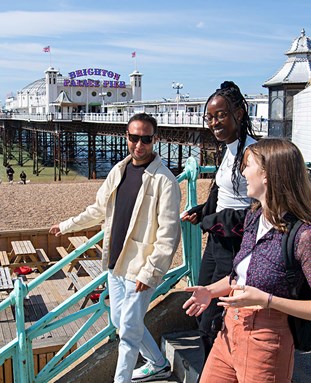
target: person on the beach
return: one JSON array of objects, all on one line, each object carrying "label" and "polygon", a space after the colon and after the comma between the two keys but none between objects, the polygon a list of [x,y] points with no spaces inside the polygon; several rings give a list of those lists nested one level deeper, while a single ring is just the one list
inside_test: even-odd
[{"label": "person on the beach", "polygon": [[[202,258],[198,281],[199,285],[207,285],[221,279],[231,271],[233,259],[240,247],[242,236],[243,222],[246,214],[246,210],[250,205],[251,200],[247,197],[246,180],[242,177],[239,169],[245,148],[255,142],[252,126],[248,112],[248,105],[238,86],[230,81],[225,81],[208,99],[205,106],[203,119],[215,137],[217,149],[220,145],[225,146],[222,160],[216,174],[215,180],[206,203],[195,207],[184,214],[181,220],[188,221],[194,224],[200,223],[203,233],[208,232],[208,241]],[[221,325],[221,308],[217,306],[218,299],[214,299],[209,306],[198,319],[201,343],[203,350],[203,361],[205,361],[212,347],[214,340]]]},{"label": "person on the beach", "polygon": [[[56,236],[94,226],[104,221],[103,260],[104,267],[108,266],[108,282],[112,324],[119,329],[119,352],[114,381],[118,383],[141,382],[170,377],[171,372],[170,364],[162,354],[157,344],[144,324],[144,317],[155,289],[169,269],[180,239],[180,203],[181,195],[179,185],[175,177],[163,164],[159,155],[152,150],[157,138],[157,121],[147,114],[141,113],[133,116],[128,122],[126,136],[130,155],[113,167],[97,194],[96,202],[79,215],[51,227],[50,232]],[[146,361],[143,366],[134,370],[139,351]]]},{"label": "person on the beach", "polygon": [[20,178],[22,183],[25,184],[26,184],[26,179],[27,177],[25,172],[23,170],[20,174]]},{"label": "person on the beach", "polygon": [[11,183],[12,185],[14,176],[15,171],[14,170],[10,164],[8,164],[6,170],[7,175],[9,183]]}]

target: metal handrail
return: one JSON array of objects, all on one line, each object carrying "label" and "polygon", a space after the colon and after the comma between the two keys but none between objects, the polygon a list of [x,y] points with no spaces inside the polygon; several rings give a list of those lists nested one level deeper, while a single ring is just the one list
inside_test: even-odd
[{"label": "metal handrail", "polygon": [[[5,309],[15,304],[16,322],[16,338],[0,349],[0,365],[4,364],[6,359],[13,358],[14,383],[46,383],[76,361],[100,342],[109,337],[114,340],[115,334],[115,329],[110,320],[110,308],[105,303],[105,298],[109,293],[109,289],[107,277],[107,271],[103,273],[28,328],[25,327],[24,312],[24,300],[31,291],[75,259],[91,247],[103,239],[104,231],[100,232],[27,284],[22,279],[18,278],[15,283],[14,288],[9,297],[0,303],[0,311]],[[198,225],[192,225],[188,222],[181,222],[182,234],[182,265],[171,269],[167,273],[153,295],[152,300],[167,292],[183,278],[187,276],[189,285],[196,285],[201,254],[201,231]],[[44,367],[44,368],[35,375],[33,358],[32,341],[36,338],[48,332],[85,316],[89,316],[84,324],[66,343]],[[184,172],[179,175],[177,182],[188,181],[186,210],[197,204],[196,193],[196,181],[200,173],[213,172],[216,168],[198,166],[194,158],[190,157],[186,162]],[[59,318],[64,313],[81,299],[89,294],[100,284],[105,284],[108,288],[100,296],[99,302],[78,311]],[[106,312],[108,315],[108,325],[85,343],[70,354],[66,355],[94,322]]]},{"label": "metal handrail", "polygon": [[[127,124],[128,120],[136,113],[125,111],[121,113],[64,113],[66,112],[45,114],[35,113],[22,113],[0,114],[0,119],[8,119],[28,121],[46,122],[69,121],[67,122],[77,121],[88,122],[92,123],[105,122],[120,124],[121,123]],[[202,112],[195,113],[185,112],[166,112],[164,113],[152,113],[151,115],[157,119],[159,125],[190,125],[202,127]]]}]

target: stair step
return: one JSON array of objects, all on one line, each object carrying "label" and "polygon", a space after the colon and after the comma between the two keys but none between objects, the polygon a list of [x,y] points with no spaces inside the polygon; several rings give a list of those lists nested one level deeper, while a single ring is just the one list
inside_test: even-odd
[{"label": "stair step", "polygon": [[170,362],[174,373],[181,383],[196,383],[202,363],[202,353],[199,344],[200,344],[198,332],[194,330],[191,331],[167,334],[162,337],[162,343],[161,345],[162,351]]}]

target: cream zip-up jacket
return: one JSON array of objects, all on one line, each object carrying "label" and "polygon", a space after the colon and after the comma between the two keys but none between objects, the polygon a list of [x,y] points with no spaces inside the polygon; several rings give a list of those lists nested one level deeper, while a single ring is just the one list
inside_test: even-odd
[{"label": "cream zip-up jacket", "polygon": [[[142,185],[138,193],[125,239],[123,247],[114,269],[114,274],[122,276],[129,280],[134,281],[138,280],[147,285],[155,288],[169,269],[180,239],[180,203],[181,195],[179,185],[175,177],[167,167],[163,165],[160,157],[157,153],[155,158],[146,169],[142,177]],[[103,248],[103,269],[107,271],[110,249],[111,231],[114,214],[117,188],[121,181],[127,163],[131,160],[131,155],[126,158],[113,167],[103,184],[97,192],[96,201],[93,205],[88,206],[85,211],[78,215],[60,223],[60,229],[62,234],[87,228],[102,223],[104,231]]]}]

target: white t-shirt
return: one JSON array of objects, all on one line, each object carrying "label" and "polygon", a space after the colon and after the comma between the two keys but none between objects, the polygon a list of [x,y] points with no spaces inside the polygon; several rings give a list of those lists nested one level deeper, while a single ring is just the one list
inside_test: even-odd
[{"label": "white t-shirt", "polygon": [[[237,265],[235,269],[237,276],[237,284],[241,285],[245,285],[246,284],[246,280],[247,270],[248,269],[251,257],[251,253],[246,257]],[[270,222],[265,219],[263,215],[261,215],[259,219],[259,224],[257,232],[256,241],[256,242],[268,232],[273,226]]]},{"label": "white t-shirt", "polygon": [[[237,168],[237,172],[239,179],[239,195],[234,195],[233,187],[231,179],[234,160],[236,154],[239,141],[237,140],[227,145],[227,149],[223,159],[219,168],[216,175],[216,183],[219,188],[218,191],[218,198],[216,211],[218,212],[226,208],[231,208],[237,210],[247,208],[250,204],[251,200],[247,196],[247,190],[246,181],[244,177],[240,174]],[[244,149],[251,144],[255,143],[257,141],[248,135],[245,144]]]}]

